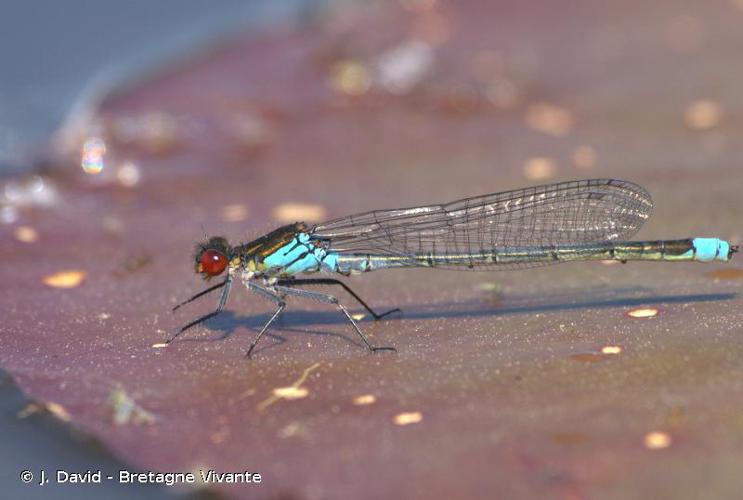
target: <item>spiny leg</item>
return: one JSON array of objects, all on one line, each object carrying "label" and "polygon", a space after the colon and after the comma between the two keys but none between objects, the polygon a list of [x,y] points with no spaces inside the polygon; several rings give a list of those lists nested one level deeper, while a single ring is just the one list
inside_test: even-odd
[{"label": "spiny leg", "polygon": [[280,293],[284,295],[292,295],[311,299],[326,303],[334,304],[342,311],[357,333],[361,338],[368,349],[373,352],[387,350],[396,352],[396,348],[389,346],[383,346],[377,347],[372,345],[353,319],[344,306],[340,303],[336,297],[326,294],[277,285],[274,288]]},{"label": "spiny leg", "polygon": [[250,358],[253,351],[260,339],[269,327],[285,308],[286,304],[282,297],[265,288],[262,287],[244,278],[243,282],[249,290],[254,292],[271,301],[277,304],[278,308],[273,315],[262,328],[251,344],[245,356]]},{"label": "spiny leg", "polygon": [[165,343],[169,344],[185,331],[192,327],[201,323],[219,314],[225,308],[232,284],[232,277],[228,275],[228,278],[222,283],[201,292],[183,303],[187,303],[215,289],[223,286],[224,288],[220,297],[216,310],[200,317],[184,326],[171,337],[167,339]]},{"label": "spiny leg", "polygon": [[286,305],[286,303],[282,301],[279,305],[276,311],[273,315],[267,322],[251,344],[245,356],[250,358],[252,353],[258,342],[262,336],[272,323],[279,315],[282,312]]},{"label": "spiny leg", "polygon": [[375,320],[378,320],[394,312],[402,312],[401,309],[397,308],[392,309],[381,314],[379,314],[372,310],[370,306],[342,281],[336,279],[326,278],[298,279],[291,278],[289,279],[281,279],[276,283],[281,286],[293,287],[303,285],[340,285],[352,296],[372,315]]}]

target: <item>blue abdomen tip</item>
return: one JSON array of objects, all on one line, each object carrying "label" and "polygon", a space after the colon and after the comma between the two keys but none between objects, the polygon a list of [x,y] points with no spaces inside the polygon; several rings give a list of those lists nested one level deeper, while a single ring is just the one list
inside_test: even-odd
[{"label": "blue abdomen tip", "polygon": [[716,260],[725,261],[729,261],[730,250],[730,246],[728,242],[717,238],[694,238],[693,243],[695,250],[695,260],[702,262],[708,262]]}]

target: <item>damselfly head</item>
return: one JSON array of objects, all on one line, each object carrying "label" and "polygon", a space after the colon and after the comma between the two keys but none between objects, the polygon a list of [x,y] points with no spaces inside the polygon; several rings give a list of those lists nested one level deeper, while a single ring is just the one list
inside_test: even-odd
[{"label": "damselfly head", "polygon": [[207,280],[224,272],[230,260],[232,251],[231,247],[225,238],[221,237],[211,237],[208,241],[197,244],[194,256],[196,272],[202,274],[203,278]]}]

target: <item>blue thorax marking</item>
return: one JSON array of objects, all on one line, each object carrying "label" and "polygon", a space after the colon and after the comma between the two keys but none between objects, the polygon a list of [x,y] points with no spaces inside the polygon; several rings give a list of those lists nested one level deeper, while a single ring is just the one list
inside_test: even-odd
[{"label": "blue thorax marking", "polygon": [[331,259],[331,263],[325,261],[329,256],[324,248],[315,245],[308,234],[304,233],[298,233],[290,242],[264,258],[263,263],[267,268],[267,270],[280,270],[284,273],[289,274],[296,274],[304,272],[316,272],[320,270],[321,266],[326,267],[331,271],[335,270],[334,259]]},{"label": "blue thorax marking", "polygon": [[336,272],[338,269],[338,253],[331,252],[326,254],[322,261],[322,266],[323,270],[331,272]]}]

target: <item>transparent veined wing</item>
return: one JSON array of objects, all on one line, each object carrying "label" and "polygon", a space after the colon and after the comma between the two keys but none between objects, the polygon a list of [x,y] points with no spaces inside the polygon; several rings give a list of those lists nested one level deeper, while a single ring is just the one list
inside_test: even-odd
[{"label": "transparent veined wing", "polygon": [[[537,186],[468,198],[444,204],[388,210],[376,210],[335,219],[315,226],[312,230],[312,237],[326,241],[332,251],[343,253],[367,253],[375,255],[412,255],[426,253],[437,255],[475,254],[486,250],[533,246],[555,246],[628,239],[636,233],[652,212],[653,204],[649,193],[639,185],[626,181],[610,179],[590,179]],[[474,263],[479,268],[505,268],[497,265]],[[531,266],[528,264],[508,264],[508,268]]]}]

